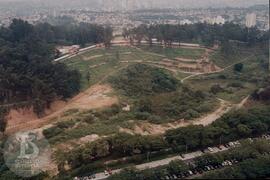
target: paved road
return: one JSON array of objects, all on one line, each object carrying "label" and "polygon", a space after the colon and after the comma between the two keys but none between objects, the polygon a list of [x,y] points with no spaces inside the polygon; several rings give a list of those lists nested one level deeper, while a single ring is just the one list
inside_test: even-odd
[{"label": "paved road", "polygon": [[[139,170],[144,170],[150,168],[154,168],[166,165],[170,163],[171,161],[176,160],[181,160],[187,162],[195,158],[203,155],[202,151],[195,151],[195,152],[184,154],[183,153],[183,157],[182,157],[178,155],[173,157],[167,158],[160,160],[150,162],[141,164],[140,165],[136,165],[135,168]],[[229,149],[223,146],[222,145],[221,149],[220,149],[216,147],[212,147],[213,151],[211,152],[209,150],[205,150],[209,152],[209,153],[216,153],[227,150]],[[95,175],[96,178],[93,180],[100,180],[108,178],[110,176],[107,176],[103,173],[104,172],[95,174]],[[115,169],[117,170],[113,170],[112,173],[113,174],[119,173],[122,169]]]}]

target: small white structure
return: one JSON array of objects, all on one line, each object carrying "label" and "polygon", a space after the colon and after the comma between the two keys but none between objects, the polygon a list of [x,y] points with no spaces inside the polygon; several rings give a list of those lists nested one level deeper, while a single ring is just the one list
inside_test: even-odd
[{"label": "small white structure", "polygon": [[217,16],[217,17],[213,19],[213,24],[225,24],[225,19],[221,16]]},{"label": "small white structure", "polygon": [[247,14],[246,19],[246,27],[250,28],[256,26],[256,14],[254,13],[250,13],[252,14]]},{"label": "small white structure", "polygon": [[56,49],[62,54],[60,55],[70,54],[74,54],[78,52],[80,48],[80,46],[78,45],[73,45],[71,46],[58,46]]},{"label": "small white structure", "polygon": [[131,110],[130,105],[127,104],[126,106],[121,109],[124,111],[130,112],[129,111]]}]

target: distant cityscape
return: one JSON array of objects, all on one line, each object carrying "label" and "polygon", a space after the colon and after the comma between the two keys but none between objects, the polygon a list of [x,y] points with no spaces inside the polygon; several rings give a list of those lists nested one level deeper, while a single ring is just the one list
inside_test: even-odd
[{"label": "distant cityscape", "polygon": [[124,27],[129,28],[138,26],[143,23],[148,24],[190,24],[197,23],[222,24],[230,22],[244,25],[249,28],[255,26],[262,30],[269,30],[269,10],[267,6],[261,5],[245,8],[211,8],[189,9],[144,9],[132,10],[136,5],[132,4],[130,6],[126,5],[122,5],[121,11],[108,8],[101,10],[94,11],[86,8],[82,9],[75,8],[73,9],[44,8],[34,9],[25,13],[17,13],[8,8],[0,9],[0,26],[8,26],[14,18],[20,18],[34,24],[41,22],[47,22],[53,24],[57,24],[62,22],[71,23],[69,22],[78,23],[83,22],[88,23],[92,23],[104,25],[110,25],[114,28],[116,33],[121,31]]}]

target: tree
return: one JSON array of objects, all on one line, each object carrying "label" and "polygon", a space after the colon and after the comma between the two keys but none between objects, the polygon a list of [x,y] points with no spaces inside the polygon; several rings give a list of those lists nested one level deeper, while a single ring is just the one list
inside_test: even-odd
[{"label": "tree", "polygon": [[110,180],[135,180],[142,179],[142,173],[141,175],[139,171],[134,168],[127,168],[123,169],[120,173],[113,175],[108,178]]},{"label": "tree", "polygon": [[50,106],[51,102],[59,98],[64,99],[71,97],[80,90],[80,75],[78,71],[74,70],[69,70],[66,65],[59,63],[53,63],[52,60],[55,55],[55,43],[60,39],[60,35],[58,35],[58,30],[47,24],[41,25],[41,24],[34,26],[24,21],[15,19],[9,27],[0,28],[0,38],[3,43],[0,43],[0,48],[4,50],[0,52],[0,86],[1,88],[0,103],[10,103],[23,101],[27,101],[28,105],[32,105],[35,111],[38,115],[42,115],[43,111]]},{"label": "tree", "polygon": [[239,72],[241,72],[243,70],[244,66],[242,63],[237,63],[239,64],[235,64],[234,67],[234,71]]},{"label": "tree", "polygon": [[176,161],[172,161],[168,164],[168,168],[167,169],[170,174],[178,174],[183,173],[187,171],[188,171],[189,168],[188,167],[183,161],[179,160],[174,160]]},{"label": "tree", "polygon": [[197,167],[201,168],[205,168],[203,167],[210,165],[214,166],[219,165],[223,162],[223,158],[218,156],[219,155],[211,154],[206,154],[204,155],[199,157],[195,159],[195,163]]},{"label": "tree", "polygon": [[252,131],[248,126],[243,124],[239,124],[237,127],[237,130],[240,136],[245,137],[251,135]]},{"label": "tree", "polygon": [[216,94],[225,90],[218,84],[214,84],[211,88],[210,91],[214,94]]},{"label": "tree", "polygon": [[110,48],[111,46],[111,42],[113,38],[113,30],[110,26],[106,26],[104,29],[103,37],[104,41],[104,44],[106,48]]},{"label": "tree", "polygon": [[5,132],[6,127],[7,123],[7,120],[5,116],[6,116],[7,112],[8,112],[6,108],[0,107],[0,132],[3,132],[1,133]]},{"label": "tree", "polygon": [[91,71],[87,71],[86,78],[86,79],[88,83],[88,85],[89,85],[91,77],[90,72]]}]

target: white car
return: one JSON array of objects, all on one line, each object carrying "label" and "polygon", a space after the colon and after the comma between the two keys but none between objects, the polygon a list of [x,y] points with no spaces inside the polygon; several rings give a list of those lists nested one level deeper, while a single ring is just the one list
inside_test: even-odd
[{"label": "white car", "polygon": [[106,170],[105,169],[104,174],[105,176],[109,176],[109,172]]}]

